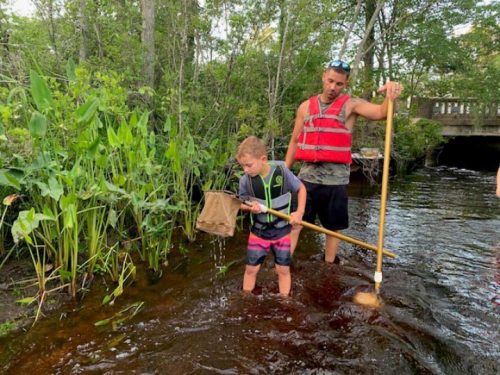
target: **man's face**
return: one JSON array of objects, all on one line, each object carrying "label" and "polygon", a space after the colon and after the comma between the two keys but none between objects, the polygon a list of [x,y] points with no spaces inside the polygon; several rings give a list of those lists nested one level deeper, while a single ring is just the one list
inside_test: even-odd
[{"label": "man's face", "polygon": [[322,78],[323,86],[323,93],[324,99],[328,98],[328,102],[330,102],[337,98],[347,86],[348,79],[346,74],[339,73],[332,69],[327,69],[323,74]]},{"label": "man's face", "polygon": [[237,159],[239,163],[243,169],[245,174],[249,175],[250,177],[254,177],[262,173],[267,157],[263,156],[259,158],[256,158],[248,154],[244,154],[244,155]]}]

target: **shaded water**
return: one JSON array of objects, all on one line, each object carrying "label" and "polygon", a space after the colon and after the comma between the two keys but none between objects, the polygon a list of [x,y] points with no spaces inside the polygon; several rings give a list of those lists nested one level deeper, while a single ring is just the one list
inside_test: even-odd
[{"label": "shaded water", "polygon": [[[241,229],[236,236],[223,242],[212,236],[201,236],[197,243],[190,246],[189,258],[173,258],[165,276],[157,284],[148,284],[144,275],[112,306],[100,306],[104,290],[94,290],[79,304],[69,306],[64,312],[45,318],[32,329],[0,340],[0,371],[13,374],[40,373],[240,374],[411,373],[450,374],[496,374],[500,372],[500,200],[494,196],[494,174],[455,169],[440,168],[422,170],[401,181],[392,182],[387,214],[385,247],[398,254],[398,259],[384,259],[383,307],[376,311],[352,304],[352,295],[371,286],[376,255],[344,243],[340,252],[341,265],[326,266],[320,261],[321,235],[311,232],[304,233],[294,258],[292,299],[278,298],[277,278],[268,261],[260,272],[255,296],[240,295],[247,232]],[[377,190],[353,183],[350,192],[351,227],[345,234],[376,244],[379,201]],[[145,303],[137,315],[114,326],[95,327],[94,322],[111,316],[139,300]]]}]

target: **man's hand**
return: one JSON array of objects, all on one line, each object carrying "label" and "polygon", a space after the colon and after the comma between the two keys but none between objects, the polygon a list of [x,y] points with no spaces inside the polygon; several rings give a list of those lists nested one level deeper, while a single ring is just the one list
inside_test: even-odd
[{"label": "man's hand", "polygon": [[397,99],[401,94],[403,90],[403,86],[400,83],[396,82],[389,81],[378,89],[377,92],[381,93],[385,93],[387,97],[393,100]]}]

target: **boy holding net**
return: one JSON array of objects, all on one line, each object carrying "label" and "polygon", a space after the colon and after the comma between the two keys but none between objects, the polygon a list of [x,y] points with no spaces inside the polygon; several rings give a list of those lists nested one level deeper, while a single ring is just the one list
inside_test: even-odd
[{"label": "boy holding net", "polygon": [[[290,234],[292,226],[301,222],[305,207],[306,197],[306,189],[300,180],[287,168],[283,162],[270,162],[267,158],[267,150],[265,145],[258,137],[250,136],[243,141],[237,149],[236,158],[243,169],[245,174],[239,180],[239,197],[252,202],[251,207],[243,203],[240,208],[251,213],[251,226],[247,249],[247,262],[243,282],[243,292],[252,292],[255,286],[257,274],[267,254],[271,250],[273,254],[278,276],[279,291],[281,295],[288,296],[291,288],[291,277],[290,272],[291,252]],[[297,192],[297,210],[290,214],[290,222],[280,219],[262,211],[262,206],[269,207],[289,215],[291,204],[291,192]]]}]

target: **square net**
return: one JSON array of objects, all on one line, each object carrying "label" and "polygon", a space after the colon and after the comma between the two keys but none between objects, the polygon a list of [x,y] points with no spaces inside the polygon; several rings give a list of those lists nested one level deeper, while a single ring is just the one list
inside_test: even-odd
[{"label": "square net", "polygon": [[240,205],[240,201],[235,197],[223,191],[209,191],[204,193],[204,206],[196,222],[196,228],[203,231],[225,237],[233,236],[235,231],[237,215]]}]

